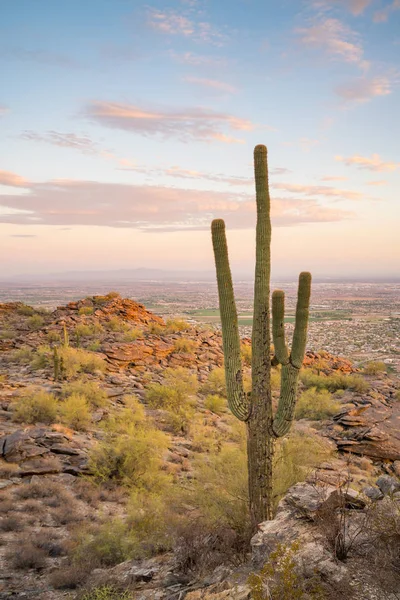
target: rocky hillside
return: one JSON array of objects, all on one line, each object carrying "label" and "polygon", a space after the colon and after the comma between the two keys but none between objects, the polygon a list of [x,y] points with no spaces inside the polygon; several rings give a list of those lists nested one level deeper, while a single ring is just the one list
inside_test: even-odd
[{"label": "rocky hillside", "polygon": [[[267,561],[279,561],[279,552],[293,553],[293,565],[308,564],[308,575],[301,570],[303,580],[312,580],[314,570],[320,578],[321,593],[302,597],[394,598],[400,559],[376,557],[388,583],[368,581],[369,539],[341,559],[329,541],[324,514],[345,512],[355,530],[363,519],[393,519],[393,527],[400,527],[396,516],[400,471],[400,410],[399,381],[376,364],[361,372],[350,361],[324,353],[306,353],[297,420],[290,438],[277,451],[284,469],[277,483],[277,501],[282,498],[275,521],[262,526],[250,545],[244,516],[246,499],[236,500],[231,511],[226,510],[227,495],[245,487],[244,434],[227,410],[222,369],[223,359],[220,333],[212,329],[191,326],[179,320],[164,321],[139,304],[112,293],[76,301],[49,313],[18,303],[0,304],[0,536],[0,598],[37,598],[50,599],[84,597],[90,600],[128,598],[213,599],[250,597],[249,573],[258,572]],[[250,341],[243,340],[243,360],[249,364]],[[279,372],[273,375],[274,397],[279,395]],[[109,589],[108,596],[80,590]],[[309,483],[298,483],[285,497],[288,487],[307,478]],[[301,551],[295,546],[296,538],[304,541]],[[198,545],[197,556],[187,548]],[[369,502],[380,503],[373,513]],[[366,537],[365,527],[357,537]]]}]

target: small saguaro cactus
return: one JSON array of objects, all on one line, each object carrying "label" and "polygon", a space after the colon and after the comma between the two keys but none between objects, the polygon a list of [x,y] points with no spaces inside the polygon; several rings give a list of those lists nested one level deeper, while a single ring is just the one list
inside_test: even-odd
[{"label": "small saguaro cactus", "polygon": [[58,351],[56,346],[54,346],[53,349],[53,357],[54,377],[54,381],[58,381],[60,377],[60,362],[58,354]]},{"label": "small saguaro cactus", "polygon": [[[307,272],[300,273],[295,326],[291,351],[286,346],[284,331],[284,291],[276,290],[272,296],[272,329],[275,355],[271,361],[270,348],[271,343],[270,326],[270,247],[271,241],[270,200],[268,184],[267,148],[259,144],[254,151],[257,214],[256,237],[256,256],[252,345],[252,391],[248,394],[244,392],[238,321],[228,254],[224,221],[220,219],[212,221],[212,237],[216,268],[222,329],[225,372],[229,408],[235,416],[246,423],[250,509],[253,525],[272,518],[273,499],[272,476],[274,445],[276,439],[288,433],[294,416],[299,372],[303,361],[306,343],[311,283],[311,275]],[[273,415],[270,379],[271,364],[282,364],[280,396],[276,413]]]},{"label": "small saguaro cactus", "polygon": [[69,337],[67,328],[65,322],[63,324],[63,343],[64,347],[68,347],[69,345]]}]

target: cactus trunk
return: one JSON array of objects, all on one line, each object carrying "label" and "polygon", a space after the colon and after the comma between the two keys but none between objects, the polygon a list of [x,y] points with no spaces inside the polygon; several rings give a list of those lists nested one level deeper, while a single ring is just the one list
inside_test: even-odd
[{"label": "cactus trunk", "polygon": [[[273,460],[275,440],[288,433],[294,416],[299,371],[302,364],[305,352],[311,282],[311,274],[300,273],[295,326],[291,352],[287,349],[284,333],[284,293],[279,290],[274,292],[272,298],[272,326],[275,354],[271,361],[270,348],[270,248],[271,242],[270,199],[268,185],[267,150],[265,146],[256,146],[254,153],[257,213],[253,328],[252,339],[252,391],[249,397],[244,392],[238,323],[227,246],[224,221],[219,219],[212,222],[212,236],[217,276],[222,329],[226,380],[229,406],[233,414],[247,424],[247,444],[250,511],[253,525],[273,517]],[[280,397],[277,412],[273,414],[270,380],[271,364],[282,364]]]}]

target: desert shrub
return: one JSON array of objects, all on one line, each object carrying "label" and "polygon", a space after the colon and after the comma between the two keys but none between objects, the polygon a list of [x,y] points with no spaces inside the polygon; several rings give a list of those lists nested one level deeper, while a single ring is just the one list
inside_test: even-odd
[{"label": "desert shrub", "polygon": [[48,479],[43,479],[39,482],[26,483],[15,488],[14,492],[14,496],[21,499],[30,499],[57,498],[64,499],[65,492],[65,488],[61,485]]},{"label": "desert shrub", "polygon": [[168,437],[153,426],[152,421],[144,416],[143,408],[137,400],[132,399],[130,407],[122,410],[119,414],[108,419],[104,437],[91,451],[89,457],[89,469],[97,480],[105,482],[109,480],[132,487],[152,489],[162,485],[164,479],[161,471],[163,455],[168,446]]},{"label": "desert shrub", "polygon": [[17,308],[17,313],[21,315],[28,316],[29,316],[33,315],[35,311],[34,310],[33,308],[25,304],[23,304]]},{"label": "desert shrub", "polygon": [[200,390],[204,394],[217,394],[221,396],[226,397],[227,393],[226,389],[225,372],[222,367],[217,367],[211,371],[206,382],[203,383]]},{"label": "desert shrub", "polygon": [[276,549],[270,554],[268,562],[263,567],[259,573],[251,573],[248,579],[252,599],[257,600],[323,600],[326,596],[317,577],[306,579],[298,571],[295,558],[300,546],[299,542],[295,541],[290,546],[282,544],[278,544]]},{"label": "desert shrub", "polygon": [[167,329],[169,333],[176,333],[190,329],[190,325],[186,321],[177,319],[167,319],[166,324],[166,329]]},{"label": "desert shrub", "polygon": [[196,343],[192,340],[183,338],[178,338],[174,343],[174,352],[181,353],[193,353],[196,347]]},{"label": "desert shrub", "polygon": [[27,346],[22,347],[17,349],[10,352],[7,358],[10,362],[14,362],[18,364],[28,364],[31,362],[33,355],[33,351],[31,347]]},{"label": "desert shrub", "polygon": [[108,397],[105,390],[101,389],[98,383],[93,381],[88,381],[81,379],[79,379],[72,382],[66,383],[62,386],[62,396],[67,397],[76,394],[84,396],[89,404],[93,407],[100,407],[105,405]]},{"label": "desert shrub", "polygon": [[11,339],[15,337],[17,335],[15,330],[7,329],[1,329],[0,332],[0,339]]},{"label": "desert shrub", "polygon": [[76,523],[84,518],[79,511],[78,506],[71,495],[67,492],[65,496],[64,503],[57,507],[51,510],[51,516],[57,526],[70,524],[71,523]]},{"label": "desert shrub", "polygon": [[205,402],[205,407],[212,412],[219,415],[226,411],[226,399],[221,396],[217,394],[211,394],[206,397]]},{"label": "desert shrub", "polygon": [[17,473],[19,469],[19,465],[16,463],[9,463],[5,461],[6,460],[0,458],[0,479],[2,478],[6,479],[11,477]]},{"label": "desert shrub", "polygon": [[23,525],[23,523],[19,517],[14,515],[10,515],[10,516],[3,517],[0,521],[0,530],[4,532],[18,531],[22,529]]},{"label": "desert shrub", "polygon": [[26,570],[31,569],[40,570],[44,568],[46,564],[46,554],[42,549],[38,548],[30,541],[22,541],[18,544],[14,545],[7,554],[7,558],[15,569],[22,570]]},{"label": "desert shrub", "polygon": [[73,562],[92,568],[114,566],[130,558],[134,555],[135,543],[131,538],[129,534],[129,529],[126,523],[120,519],[114,518],[98,526],[84,527],[76,530],[73,536],[72,542],[73,546],[72,553],[72,558]]},{"label": "desert shrub", "polygon": [[124,321],[120,318],[113,316],[106,322],[105,323],[105,328],[109,330],[109,331],[118,332],[126,332],[130,330],[130,325]]},{"label": "desert shrub", "polygon": [[76,326],[74,330],[75,335],[77,338],[84,337],[89,337],[95,335],[96,332],[94,328],[90,325],[85,324],[81,323]]},{"label": "desert shrub", "polygon": [[32,355],[31,364],[32,369],[36,370],[43,369],[50,365],[53,358],[52,350],[49,345],[42,345],[37,348],[35,353]]},{"label": "desert shrub", "polygon": [[336,372],[329,376],[320,374],[320,375],[314,373],[308,369],[300,370],[300,379],[306,388],[314,387],[319,390],[326,389],[332,392],[341,389],[349,389],[361,393],[365,393],[369,387],[367,382],[360,375],[346,375]]},{"label": "desert shrub", "polygon": [[105,585],[88,590],[83,592],[83,594],[79,596],[79,600],[130,600],[134,598],[130,591],[121,591],[116,587],[112,585]]},{"label": "desert shrub", "polygon": [[55,422],[57,418],[58,404],[57,400],[52,394],[42,391],[31,390],[26,392],[27,393],[16,402],[13,414],[13,419],[18,422],[22,422],[31,424],[38,423],[43,423],[50,424]]},{"label": "desert shrub", "polygon": [[27,321],[27,326],[32,330],[37,330],[41,328],[44,324],[44,319],[39,315],[32,315]]},{"label": "desert shrub", "polygon": [[280,500],[291,486],[300,481],[304,481],[307,476],[322,462],[328,460],[332,457],[333,451],[329,443],[316,434],[292,430],[288,436],[277,441],[274,459],[273,484],[274,496],[274,504],[277,505]]},{"label": "desert shrub", "polygon": [[385,568],[389,567],[396,573],[400,580],[400,505],[396,498],[387,496],[384,500],[378,502],[373,505],[369,512],[368,519],[368,529],[370,540],[369,552],[374,559],[377,558],[380,565]]},{"label": "desert shrub", "polygon": [[56,535],[52,529],[51,531],[43,529],[31,536],[31,541],[34,546],[45,552],[47,556],[52,557],[56,557],[64,555],[66,552],[66,546],[61,539],[61,538]]},{"label": "desert shrub", "polygon": [[387,368],[386,364],[382,361],[370,361],[365,366],[363,370],[364,374],[369,375],[376,375],[380,373],[383,373],[387,371]]},{"label": "desert shrub", "polygon": [[61,568],[51,572],[49,576],[49,584],[56,589],[76,589],[84,582],[88,575],[88,570],[81,565],[77,564],[68,564],[70,565],[65,565]]},{"label": "desert shrub", "polygon": [[87,346],[87,350],[94,352],[96,352],[100,350],[101,346],[101,344],[100,340],[96,340],[92,342]]},{"label": "desert shrub", "polygon": [[198,384],[196,376],[191,374],[189,370],[179,367],[175,369],[170,368],[165,370],[164,377],[164,384],[150,384],[147,389],[146,395],[146,399],[149,405],[154,408],[160,408],[168,411],[168,421],[173,430],[177,433],[180,431],[186,431],[194,413],[192,397],[196,392],[198,388]]},{"label": "desert shrub", "polygon": [[97,507],[99,503],[100,499],[101,491],[100,486],[96,485],[93,481],[82,478],[79,478],[75,481],[73,490],[76,498],[80,499],[86,502],[93,507]]},{"label": "desert shrub", "polygon": [[81,372],[88,373],[94,373],[97,371],[105,372],[106,368],[106,363],[102,358],[91,352],[78,348],[73,348],[68,346],[64,346],[59,349],[60,362],[62,360],[65,377],[70,378]]},{"label": "desert shrub", "polygon": [[85,396],[78,393],[72,393],[65,401],[60,404],[60,412],[62,420],[67,426],[77,430],[86,430],[90,423],[91,417],[88,400],[87,401]]},{"label": "desert shrub", "polygon": [[243,363],[246,366],[251,366],[252,354],[252,348],[250,344],[244,344],[242,341],[241,348],[241,355]]},{"label": "desert shrub", "polygon": [[92,315],[94,311],[93,307],[91,306],[81,306],[79,309],[78,314],[81,315]]},{"label": "desert shrub", "polygon": [[165,333],[166,329],[165,325],[164,325],[157,323],[150,323],[148,326],[148,333],[154,335],[161,335]]},{"label": "desert shrub", "polygon": [[199,452],[217,452],[222,443],[222,437],[220,432],[216,427],[204,424],[201,420],[197,418],[192,422],[190,429],[190,438],[192,441],[192,450]]},{"label": "desert shrub", "polygon": [[315,388],[309,388],[301,394],[297,402],[295,414],[295,419],[306,419],[317,420],[326,419],[332,416],[338,412],[341,405],[333,399],[331,395],[327,390],[323,389],[319,391]]},{"label": "desert shrub", "polygon": [[46,335],[48,343],[60,342],[61,341],[61,337],[60,333],[56,330],[49,330]]},{"label": "desert shrub", "polygon": [[137,328],[128,328],[124,333],[122,338],[124,342],[132,342],[134,341],[143,335],[143,333],[141,329]]},{"label": "desert shrub", "polygon": [[108,299],[106,300],[110,300],[114,299],[119,298],[121,297],[120,293],[114,290],[111,290],[111,291],[107,293],[105,297]]}]

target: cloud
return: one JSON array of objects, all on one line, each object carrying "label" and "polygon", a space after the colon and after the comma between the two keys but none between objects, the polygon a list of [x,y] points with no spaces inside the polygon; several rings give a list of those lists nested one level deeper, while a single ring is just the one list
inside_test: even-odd
[{"label": "cloud", "polygon": [[77,150],[86,154],[99,154],[103,151],[100,150],[95,142],[85,135],[80,136],[74,133],[64,133],[51,130],[43,134],[30,130],[26,130],[22,133],[18,137],[24,140],[47,143],[53,145],[64,148],[69,148]]},{"label": "cloud", "polygon": [[0,50],[0,59],[11,60],[18,60],[26,62],[34,62],[46,65],[67,68],[78,68],[82,65],[77,61],[67,56],[44,50],[28,50],[16,47],[10,48],[2,47]]},{"label": "cloud", "polygon": [[371,181],[367,182],[367,185],[373,186],[377,186],[386,185],[387,183],[387,181],[383,180],[373,180],[375,181]]},{"label": "cloud", "polygon": [[170,54],[171,58],[183,64],[194,66],[198,66],[217,67],[226,66],[228,62],[226,58],[204,55],[200,55],[192,52],[176,53],[175,51],[171,51]]},{"label": "cloud", "polygon": [[[216,217],[223,217],[231,228],[246,229],[254,226],[255,218],[255,204],[253,195],[165,187],[102,183],[86,181],[59,180],[32,184],[30,194],[22,196],[10,195],[0,196],[0,205],[16,210],[13,214],[0,214],[0,222],[19,224],[38,224],[58,226],[88,225],[121,228],[133,228],[145,231],[208,230],[212,219]],[[322,206],[314,199],[282,198],[273,199],[272,217],[275,225],[287,226],[305,223],[339,221],[351,217],[352,213]]]},{"label": "cloud", "polygon": [[108,127],[131,131],[146,136],[160,135],[164,138],[176,138],[185,142],[194,140],[203,142],[220,141],[226,143],[242,143],[245,141],[225,133],[224,129],[239,131],[251,131],[255,129],[255,125],[249,120],[203,108],[194,108],[179,110],[164,109],[160,111],[145,109],[134,105],[96,101],[89,104],[85,111],[86,116],[91,120]]},{"label": "cloud", "polygon": [[193,39],[194,41],[208,43],[215,45],[220,46],[226,41],[227,36],[208,22],[204,21],[195,21],[184,14],[179,13],[173,10],[158,10],[150,7],[147,16],[147,22],[150,27],[162,33],[170,35],[177,35]]},{"label": "cloud", "polygon": [[346,158],[341,156],[335,156],[335,160],[342,162],[348,166],[354,165],[361,169],[365,169],[373,171],[384,172],[390,172],[398,170],[400,167],[400,163],[390,162],[385,162],[380,158],[379,154],[372,154],[371,158],[355,155],[351,157]]},{"label": "cloud", "polygon": [[349,10],[354,16],[358,16],[362,14],[367,7],[371,4],[373,0],[330,0],[335,4],[341,4],[345,8]]},{"label": "cloud", "polygon": [[323,181],[344,181],[348,179],[347,177],[337,176],[325,176],[320,179]]},{"label": "cloud", "polygon": [[38,237],[37,235],[23,234],[12,234],[8,237],[19,238],[34,238]]},{"label": "cloud", "polygon": [[310,196],[322,196],[330,198],[336,198],[348,200],[359,200],[364,198],[362,193],[349,190],[344,190],[327,186],[302,185],[300,184],[276,183],[271,186],[275,189],[285,190],[290,193],[300,194]]},{"label": "cloud", "polygon": [[0,170],[0,185],[8,186],[13,187],[17,187],[26,188],[30,186],[30,183],[26,179],[19,175],[15,173],[7,171]]},{"label": "cloud", "polygon": [[299,36],[299,41],[301,45],[318,50],[321,50],[334,59],[340,60],[348,63],[352,63],[363,69],[367,68],[368,64],[365,60],[363,54],[363,47],[356,33],[338,19],[322,17],[316,20],[310,27],[299,28],[295,31]]},{"label": "cloud", "polygon": [[0,117],[1,117],[7,113],[8,111],[9,113],[9,108],[4,105],[1,105],[0,103]]},{"label": "cloud", "polygon": [[392,91],[392,83],[388,77],[383,76],[372,78],[362,77],[340,85],[334,91],[345,100],[359,103],[363,103],[368,101],[375,97],[389,95]]},{"label": "cloud", "polygon": [[237,88],[227,83],[218,80],[203,78],[199,78],[191,76],[187,76],[183,79],[190,83],[210,88],[229,93],[233,93],[237,92]]},{"label": "cloud", "polygon": [[392,0],[394,1],[383,9],[375,12],[373,18],[373,22],[376,23],[381,23],[386,22],[389,20],[390,14],[396,10],[400,10],[400,0]]}]

